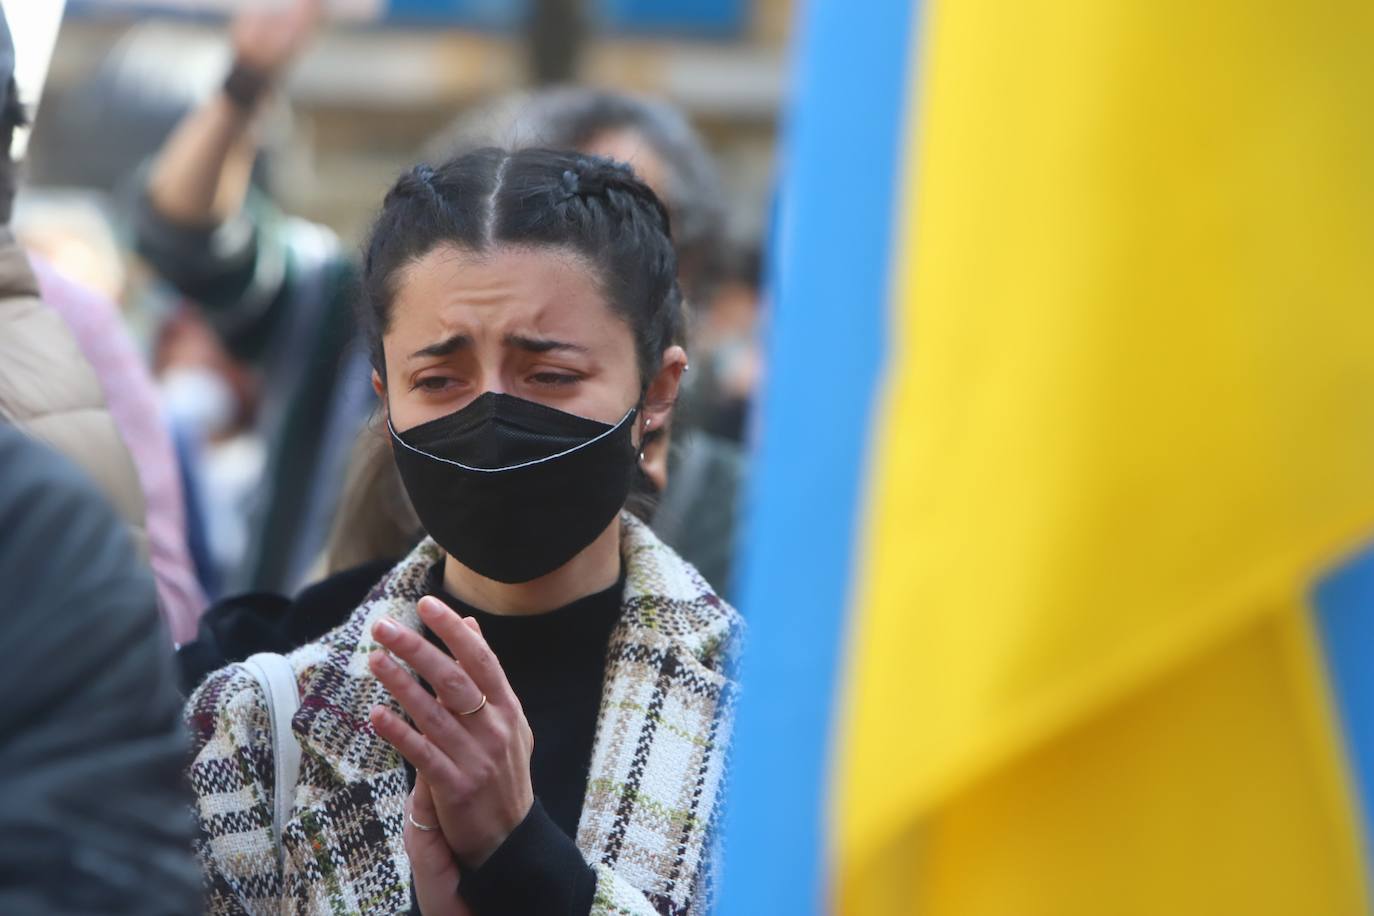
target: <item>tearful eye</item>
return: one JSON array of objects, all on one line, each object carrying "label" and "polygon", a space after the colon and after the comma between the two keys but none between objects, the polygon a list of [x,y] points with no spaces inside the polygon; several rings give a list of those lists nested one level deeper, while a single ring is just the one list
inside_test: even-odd
[{"label": "tearful eye", "polygon": [[529,377],[531,381],[539,385],[552,386],[563,386],[573,384],[580,380],[579,376],[571,374],[548,372],[535,373]]}]

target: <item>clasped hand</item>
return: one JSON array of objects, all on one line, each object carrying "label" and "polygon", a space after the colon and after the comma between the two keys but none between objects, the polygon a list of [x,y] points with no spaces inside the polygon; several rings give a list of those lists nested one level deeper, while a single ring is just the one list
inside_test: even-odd
[{"label": "clasped hand", "polygon": [[[463,913],[456,895],[459,865],[470,869],[480,867],[526,817],[534,801],[529,767],[534,737],[499,661],[483,639],[475,620],[462,618],[436,598],[426,596],[417,606],[421,619],[448,647],[452,658],[417,633],[384,617],[374,625],[373,635],[390,653],[410,666],[435,691],[433,696],[387,652],[375,651],[368,657],[371,671],[405,711],[410,722],[383,706],[373,707],[370,718],[375,731],[415,767],[418,782],[410,800],[405,836],[421,908],[426,914]],[[416,822],[440,829],[425,832],[412,825]]]}]

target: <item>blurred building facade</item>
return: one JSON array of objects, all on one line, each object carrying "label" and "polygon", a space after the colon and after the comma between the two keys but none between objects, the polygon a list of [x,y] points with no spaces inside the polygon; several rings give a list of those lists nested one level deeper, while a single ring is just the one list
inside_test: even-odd
[{"label": "blurred building facade", "polygon": [[[397,172],[413,162],[427,139],[464,111],[503,93],[533,85],[553,68],[565,67],[584,83],[661,95],[686,109],[719,156],[731,203],[730,233],[743,241],[759,237],[771,194],[775,132],[785,75],[784,53],[793,0],[539,0],[529,3],[483,0],[393,0],[386,9],[376,0],[346,0],[342,15],[328,26],[291,76],[286,90],[291,117],[270,125],[275,193],[291,211],[333,227],[345,240],[356,240]],[[179,77],[161,88],[169,114],[182,106],[182,98],[213,90],[228,63],[224,19],[205,7],[233,5],[229,0],[74,0],[64,22],[34,134],[31,169],[35,184],[64,186],[110,182],[144,141],[137,138],[118,151],[118,134],[155,135],[171,126],[154,112],[136,131],[126,124],[109,125],[110,148],[75,147],[64,141],[60,121],[78,120],[89,127],[92,108],[109,108],[101,99],[83,98],[108,82],[100,72],[117,48],[138,67],[172,68]],[[566,31],[568,48],[530,24],[535,5],[543,11],[544,30]]]}]

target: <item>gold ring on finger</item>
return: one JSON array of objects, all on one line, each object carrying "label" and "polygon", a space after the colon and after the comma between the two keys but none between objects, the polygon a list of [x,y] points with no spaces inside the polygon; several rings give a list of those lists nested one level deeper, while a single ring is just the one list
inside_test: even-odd
[{"label": "gold ring on finger", "polygon": [[487,696],[483,694],[479,703],[472,709],[468,711],[458,713],[459,716],[465,717],[474,715],[484,709],[487,704]]}]

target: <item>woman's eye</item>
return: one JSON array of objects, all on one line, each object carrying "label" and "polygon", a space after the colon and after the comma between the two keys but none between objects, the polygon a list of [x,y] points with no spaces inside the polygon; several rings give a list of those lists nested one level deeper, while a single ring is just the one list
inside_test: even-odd
[{"label": "woman's eye", "polygon": [[446,390],[450,385],[455,383],[454,379],[448,377],[436,376],[430,376],[418,380],[415,384],[415,388],[421,389],[432,392],[436,392]]},{"label": "woman's eye", "polygon": [[560,386],[569,385],[579,381],[580,377],[576,375],[572,374],[549,372],[541,372],[530,375],[530,380],[539,385],[554,386]]}]

